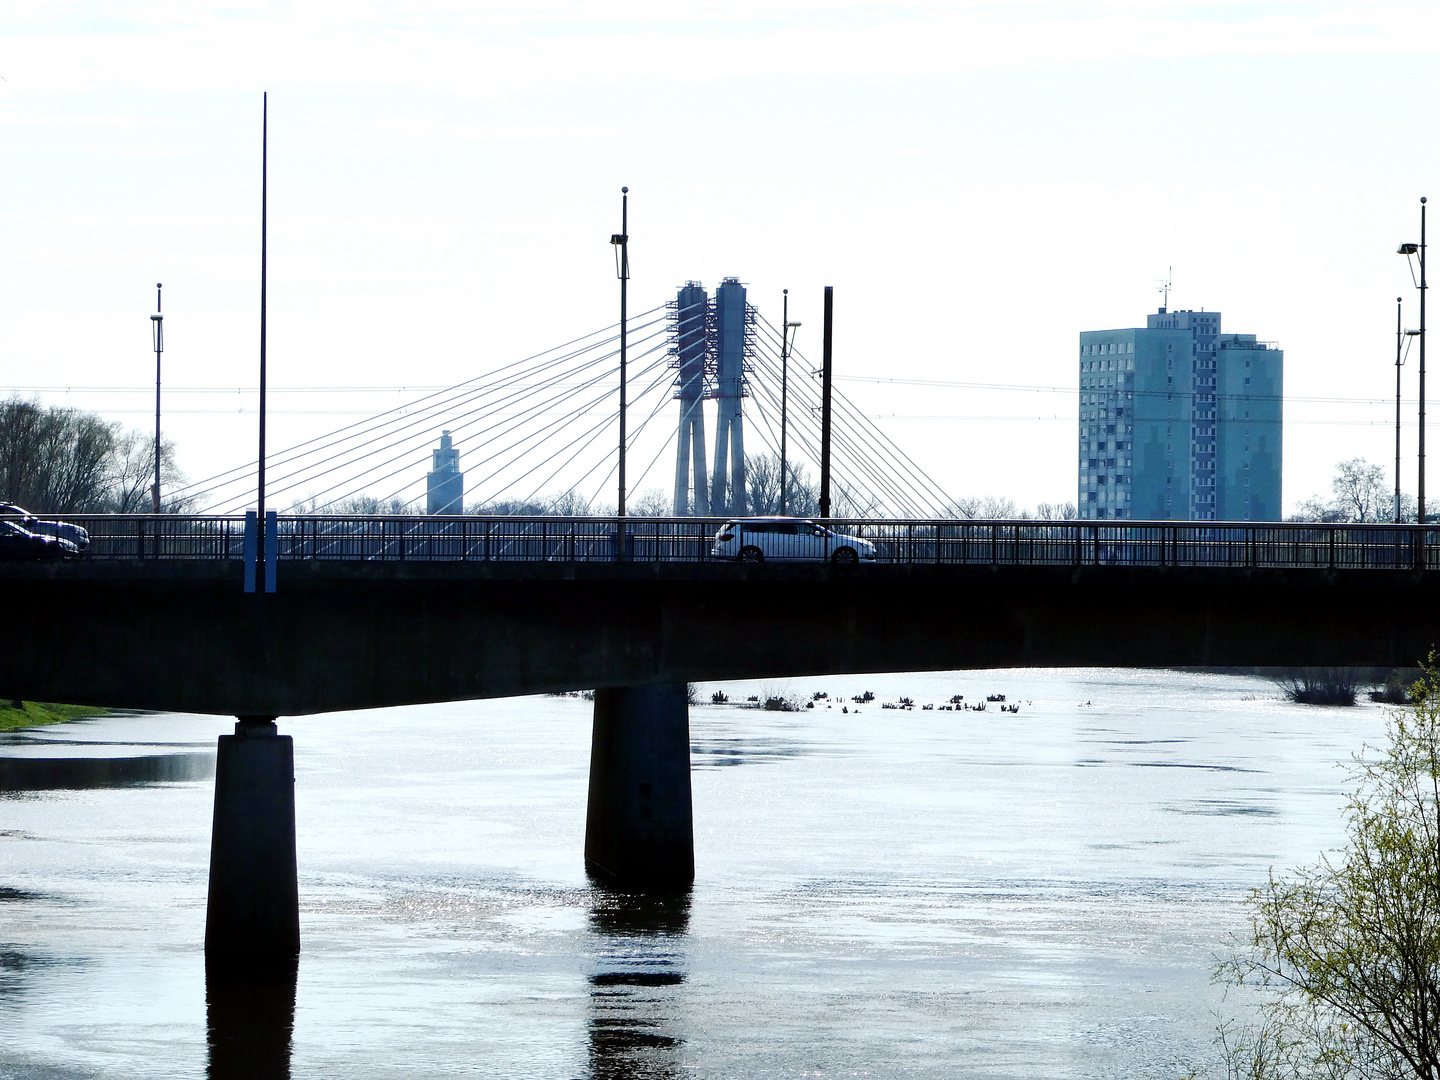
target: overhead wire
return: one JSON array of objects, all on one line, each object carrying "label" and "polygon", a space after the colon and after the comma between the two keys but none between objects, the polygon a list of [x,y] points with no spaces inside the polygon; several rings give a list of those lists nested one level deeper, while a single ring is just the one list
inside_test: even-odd
[{"label": "overhead wire", "polygon": [[[584,335],[521,360],[515,361],[451,387],[438,390],[421,398],[289,447],[272,458],[267,457],[267,466],[285,464],[318,449],[314,444],[337,445],[361,433],[347,434],[357,428],[372,429],[392,423],[419,408],[429,413],[475,393],[485,393],[497,384],[491,382],[476,388],[473,384],[509,372],[513,373],[497,385],[504,386],[527,373],[536,374],[574,357],[582,355],[618,338],[618,333],[597,341],[593,340],[610,330],[618,330],[618,323]],[[189,491],[208,486],[224,486],[221,481],[249,472],[254,466],[247,463],[187,485],[180,492]],[[644,320],[635,329],[644,329],[664,320],[665,316],[649,318],[666,307],[661,305],[638,314],[637,319]],[[591,343],[557,357],[552,354],[587,341]],[[434,400],[446,396],[442,402]],[[520,367],[531,363],[529,368]]]},{"label": "overhead wire", "polygon": [[[867,478],[872,486],[883,490],[887,497],[902,512],[910,514],[929,503],[944,505],[947,498],[932,482],[928,485],[914,477],[906,456],[880,431],[878,439],[868,448],[850,434],[843,423],[832,426],[832,456],[851,460],[854,472]],[[762,339],[763,350],[756,356],[773,380],[779,382],[778,359],[774,352],[775,342]],[[808,378],[791,383],[800,391],[797,395],[800,404],[809,406],[808,412],[819,404],[819,392]],[[854,419],[858,413],[844,396],[832,390],[832,408],[842,417],[849,415]],[[804,365],[805,357],[795,350],[792,354]]]},{"label": "overhead wire", "polygon": [[[397,431],[383,432],[358,445],[352,445],[322,462],[314,462],[281,478],[292,481],[274,490],[278,492],[290,491],[338,470],[350,467],[350,477],[311,494],[312,498],[328,495],[340,487],[354,484],[369,475],[368,483],[382,481],[395,473],[372,476],[377,470],[416,453],[413,445],[380,462],[369,462],[357,471],[353,467],[358,453],[383,438],[389,438],[388,448],[420,442],[430,437],[435,428],[448,424],[453,431],[469,430],[482,410],[486,416],[535,390],[534,386],[511,379],[473,392],[464,403],[467,411],[458,413],[451,411],[441,414],[436,410],[428,411]],[[555,382],[539,384],[552,392],[542,403],[543,408],[605,377],[602,370],[577,386],[567,381],[582,376],[586,371],[602,367],[611,354],[599,354],[583,358],[580,363],[564,370],[564,377]],[[538,411],[533,406],[525,412],[506,415],[506,423],[496,426],[496,432],[501,433],[522,425]],[[336,458],[343,458],[340,464],[317,474],[318,466]],[[519,374],[527,379],[546,366],[554,366],[548,363]],[[330,505],[359,492],[352,492],[327,501],[324,505]],[[503,390],[504,396],[495,401],[487,399]],[[305,472],[313,473],[306,480],[294,479]],[[406,429],[411,432],[397,439]],[[603,347],[609,341],[596,344]]]},{"label": "overhead wire", "polygon": [[[522,446],[526,443],[543,437],[556,427],[593,408],[607,397],[614,391],[608,389],[593,398],[583,402],[575,408],[561,415],[538,430],[524,435],[515,443],[505,444],[477,463],[481,465],[488,464],[498,457],[502,456],[515,450],[517,446]],[[588,389],[608,378],[610,373],[608,368],[599,372],[586,383],[582,389]],[[404,463],[390,472],[367,482],[373,483],[389,479],[410,467],[408,463]],[[570,396],[574,391],[568,388],[547,398],[547,404],[561,397]],[[357,491],[330,500],[326,505],[330,505],[348,498],[353,498]],[[503,473],[507,465],[503,465],[486,476],[485,481]],[[451,429],[455,431],[463,431],[478,420],[472,420]],[[523,427],[523,423],[511,423],[503,429],[507,432],[513,431],[516,427]],[[389,465],[402,458],[410,456],[408,454],[395,456],[383,464]],[[485,445],[496,441],[494,436],[486,441]],[[536,414],[532,411],[528,419],[533,419]],[[654,346],[650,351],[655,351],[659,346]],[[406,502],[416,501],[413,499]]]},{"label": "overhead wire", "polygon": [[[838,413],[847,414],[864,429],[868,430],[877,440],[877,450],[889,458],[893,466],[908,476],[917,493],[925,492],[927,496],[921,503],[933,502],[942,507],[948,505],[951,500],[947,493],[931,478],[881,429],[849,401],[848,397],[832,387],[832,405]],[[757,319],[767,332],[772,357],[778,335],[774,327],[762,316]],[[791,354],[797,356],[803,363],[805,356],[797,350],[793,350]]]}]

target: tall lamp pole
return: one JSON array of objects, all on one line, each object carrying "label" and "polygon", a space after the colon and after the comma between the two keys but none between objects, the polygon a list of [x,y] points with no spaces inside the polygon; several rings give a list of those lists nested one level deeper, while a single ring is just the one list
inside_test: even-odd
[{"label": "tall lamp pole", "polygon": [[[1402,243],[1397,250],[1408,258],[1418,255],[1419,269],[1419,279],[1416,285],[1420,293],[1419,366],[1419,416],[1417,484],[1417,523],[1423,525],[1426,521],[1425,500],[1426,374],[1426,304],[1428,285],[1426,274],[1426,197],[1421,197],[1421,216],[1420,243]],[[1414,281],[1414,269],[1412,265],[1411,274]]]},{"label": "tall lamp pole", "polygon": [[1396,370],[1395,475],[1394,510],[1393,521],[1397,524],[1401,522],[1401,367],[1403,363],[1402,350],[1403,335],[1402,324],[1402,298],[1397,297],[1396,344],[1395,366]]},{"label": "tall lamp pole", "polygon": [[[628,186],[622,186],[622,231],[611,236],[611,243],[615,249],[617,276],[620,282],[619,392],[618,492],[617,517],[624,519],[626,515],[627,383],[627,287],[630,274],[628,259]],[[625,536],[622,522],[617,528],[617,553],[622,561],[625,556]]]},{"label": "tall lamp pole", "polygon": [[833,287],[825,286],[824,293],[822,380],[821,471],[819,506],[819,517],[829,519],[831,507],[831,428],[833,297]]},{"label": "tall lamp pole", "polygon": [[162,283],[157,283],[157,311],[151,317],[153,346],[156,357],[156,400],[154,454],[154,483],[152,489],[152,512],[158,515],[161,511],[161,358],[163,350],[163,320],[161,298]]},{"label": "tall lamp pole", "polygon": [[783,289],[782,339],[782,401],[780,441],[780,474],[779,513],[783,516],[788,513],[788,468],[787,445],[788,385],[788,356],[792,329],[800,327],[801,323],[788,321],[788,289]]},{"label": "tall lamp pole", "polygon": [[260,541],[257,547],[257,558],[263,570],[265,563],[264,533],[266,520],[265,491],[266,441],[267,338],[266,305],[267,277],[268,196],[268,92],[262,96],[262,214],[260,302],[258,467],[257,482],[257,521]]}]

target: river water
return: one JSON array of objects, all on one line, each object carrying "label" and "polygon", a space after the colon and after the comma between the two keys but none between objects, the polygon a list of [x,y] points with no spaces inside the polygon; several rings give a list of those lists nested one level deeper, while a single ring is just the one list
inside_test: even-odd
[{"label": "river water", "polygon": [[[799,679],[722,685],[732,704],[691,709],[697,881],[689,899],[645,903],[591,889],[582,862],[591,703],[545,696],[281,720],[295,740],[303,952],[295,981],[252,987],[206,986],[203,938],[215,737],[233,726],[221,718],[178,715],[108,716],[0,736],[0,1077],[283,1077],[451,1077],[1172,1077],[1213,1060],[1214,1013],[1236,1010],[1208,980],[1213,959],[1243,920],[1243,897],[1268,871],[1309,861],[1342,841],[1342,760],[1384,735],[1381,710],[1294,707],[1261,678],[1149,671],[1031,670]],[[831,694],[832,704],[789,714],[744,707],[746,696]],[[939,710],[953,694],[974,702],[994,692],[1021,704],[1019,713]],[[868,689],[877,699],[858,710],[846,699]],[[907,695],[914,711],[878,707]]]}]

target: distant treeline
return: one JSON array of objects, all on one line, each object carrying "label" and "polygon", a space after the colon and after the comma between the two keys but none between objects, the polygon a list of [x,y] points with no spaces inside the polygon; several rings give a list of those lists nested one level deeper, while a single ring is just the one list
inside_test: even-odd
[{"label": "distant treeline", "polygon": [[[0,401],[0,501],[10,501],[38,513],[146,512],[151,509],[155,458],[154,438],[83,410],[43,405],[38,401],[14,396]],[[164,440],[161,450],[162,490],[178,488],[185,481],[174,465],[174,445]],[[167,499],[162,507],[169,512],[187,509],[182,500]]]}]

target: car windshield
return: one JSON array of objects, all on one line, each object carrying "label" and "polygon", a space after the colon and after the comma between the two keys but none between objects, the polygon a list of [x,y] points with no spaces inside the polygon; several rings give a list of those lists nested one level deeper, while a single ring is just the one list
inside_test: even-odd
[{"label": "car windshield", "polygon": [[12,522],[0,521],[0,531],[14,535],[30,535],[27,530]]}]

